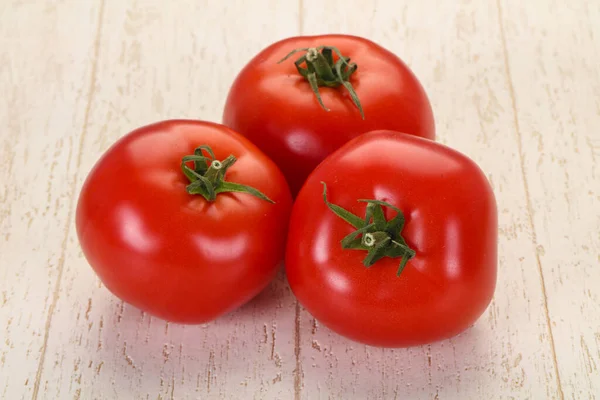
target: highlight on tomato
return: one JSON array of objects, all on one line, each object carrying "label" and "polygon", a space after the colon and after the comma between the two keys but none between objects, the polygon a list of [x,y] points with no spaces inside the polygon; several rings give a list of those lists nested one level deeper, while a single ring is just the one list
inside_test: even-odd
[{"label": "highlight on tomato", "polygon": [[274,43],[255,56],[239,73],[228,94],[223,116],[223,123],[247,137],[275,161],[285,175],[293,194],[296,195],[308,175],[323,159],[352,138],[369,131],[383,129],[394,130],[430,139],[435,139],[434,120],[430,103],[420,82],[406,64],[394,54],[377,44],[364,38],[347,35],[296,36]]},{"label": "highlight on tomato", "polygon": [[284,257],[285,240],[291,206],[291,194],[281,171],[266,155],[244,137],[224,126],[208,122],[184,120],[169,120],[139,128],[120,139],[98,161],[85,181],[77,205],[76,223],[78,236],[84,255],[106,287],[119,298],[153,315],[169,321],[188,323],[200,323],[212,320],[244,304],[261,291],[273,278]]},{"label": "highlight on tomato", "polygon": [[497,212],[495,199],[488,181],[478,166],[463,154],[430,140],[391,131],[377,131],[362,135],[347,143],[324,160],[308,178],[293,206],[286,252],[286,274],[292,290],[302,305],[319,321],[334,331],[353,340],[374,346],[401,347],[425,344],[454,336],[471,326],[482,315],[492,298],[497,280]]}]

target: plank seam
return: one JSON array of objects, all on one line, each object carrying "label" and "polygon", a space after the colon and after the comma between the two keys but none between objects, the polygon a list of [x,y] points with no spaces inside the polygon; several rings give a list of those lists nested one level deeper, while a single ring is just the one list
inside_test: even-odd
[{"label": "plank seam", "polygon": [[533,209],[525,167],[523,152],[522,137],[518,115],[514,86],[509,61],[508,51],[502,16],[502,8],[499,0],[496,1],[498,12],[498,21],[503,53],[504,65],[505,73],[509,90],[518,148],[520,168],[525,192],[528,221],[532,234],[532,239],[540,281],[543,300],[544,313],[549,336],[553,364],[555,371],[558,394],[560,399],[564,400],[564,395],[561,382],[556,353],[554,337],[549,312],[546,287],[540,256],[537,250],[538,243],[535,225],[533,217]]},{"label": "plank seam", "polygon": [[88,94],[81,137],[79,142],[75,173],[71,186],[70,191],[69,211],[67,217],[67,224],[61,247],[61,255],[57,267],[57,276],[51,303],[48,310],[48,314],[45,325],[45,331],[32,394],[32,400],[36,400],[38,398],[46,352],[53,315],[58,301],[66,254],[67,241],[71,230],[71,222],[75,205],[75,199],[77,184],[82,157],[83,144],[87,133],[92,102],[95,92],[95,82],[96,82],[102,24],[104,11],[105,1],[101,0],[99,11],[98,20],[93,49],[94,53]]},{"label": "plank seam", "polygon": [[295,318],[294,341],[295,367],[294,372],[294,400],[300,400],[301,398],[302,376],[302,372],[300,356],[301,349],[300,342],[300,305],[297,299],[296,301],[295,308]]}]

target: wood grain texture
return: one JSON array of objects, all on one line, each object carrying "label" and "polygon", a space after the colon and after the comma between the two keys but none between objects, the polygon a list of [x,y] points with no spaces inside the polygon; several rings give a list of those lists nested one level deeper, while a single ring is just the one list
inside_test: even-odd
[{"label": "wood grain texture", "polygon": [[[507,71],[515,115],[515,129],[518,133],[521,168],[528,190],[526,194],[530,218],[529,224],[534,230],[531,239],[536,250],[536,262],[543,275],[551,331],[556,349],[556,361],[564,395],[568,398],[593,399],[600,396],[600,202],[600,176],[597,169],[600,158],[600,23],[600,3],[593,1],[568,2],[556,1],[535,6],[527,3],[518,5],[502,0],[499,4],[504,29]],[[560,24],[547,24],[555,15],[560,15]]]},{"label": "wood grain texture", "polygon": [[[45,5],[29,2],[3,2],[0,6],[0,270],[0,399],[30,398],[35,391],[39,368],[44,358],[50,317],[55,307],[56,293],[65,263],[65,254],[68,226],[71,222],[79,141],[77,131],[82,130],[90,77],[97,8],[90,3],[62,2]],[[72,36],[72,30],[78,31],[78,36]]]},{"label": "wood grain texture", "polygon": [[[159,0],[81,2],[67,0],[51,2],[0,1],[0,284],[0,398],[13,399],[473,399],[600,399],[600,184],[598,168],[600,157],[600,2],[589,0],[575,2],[498,0],[480,1],[311,0],[289,1],[178,1],[168,6]],[[409,64],[427,89],[434,108],[439,140],[471,156],[488,175],[497,196],[500,226],[498,287],[491,306],[473,328],[453,339],[423,347],[395,350],[374,348],[350,342],[317,323],[294,299],[282,273],[264,292],[246,306],[214,322],[199,326],[180,326],[150,317],[116,299],[100,284],[81,253],[74,229],[74,207],[84,178],[100,155],[117,139],[138,126],[166,118],[198,118],[219,121],[227,90],[238,70],[261,48],[288,35],[347,32],[369,37],[395,52]]]}]

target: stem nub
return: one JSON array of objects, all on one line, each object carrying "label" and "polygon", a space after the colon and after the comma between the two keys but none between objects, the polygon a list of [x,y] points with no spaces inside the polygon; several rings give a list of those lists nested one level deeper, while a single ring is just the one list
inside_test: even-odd
[{"label": "stem nub", "polygon": [[[356,63],[351,63],[350,58],[342,55],[338,48],[331,46],[320,46],[316,47],[295,49],[278,62],[280,63],[286,60],[293,55],[299,52],[306,53],[299,58],[294,63],[298,71],[309,83],[320,105],[326,111],[330,111],[324,104],[320,95],[319,88],[323,86],[330,87],[335,87],[344,86],[349,93],[353,102],[358,109],[363,120],[365,119],[361,103],[352,85],[349,80],[351,75],[356,71],[358,67]],[[333,52],[338,56],[338,60],[334,63],[333,56]],[[301,66],[305,63],[305,67]]]},{"label": "stem nub", "polygon": [[372,234],[373,233],[366,233],[363,235],[363,239],[362,241],[364,245],[368,247],[371,247],[375,244],[375,240]]},{"label": "stem nub", "polygon": [[[213,202],[219,193],[232,192],[247,193],[266,201],[274,203],[271,199],[255,188],[245,185],[226,181],[225,176],[227,169],[231,167],[237,160],[235,156],[231,155],[221,161],[216,159],[212,150],[207,144],[196,148],[193,155],[183,156],[181,166],[182,171],[190,181],[190,184],[186,186],[186,190],[189,194],[196,195],[201,195],[208,201]],[[190,168],[187,164],[189,162],[194,162],[194,169]]]},{"label": "stem nub", "polygon": [[[364,266],[368,268],[384,257],[401,258],[400,264],[396,274],[398,276],[402,273],[408,261],[417,255],[414,249],[410,248],[401,234],[405,221],[403,212],[398,208],[386,202],[375,200],[357,200],[368,203],[365,216],[362,218],[339,206],[329,202],[327,198],[327,187],[325,182],[320,182],[324,185],[323,198],[330,211],[357,229],[341,240],[342,249],[362,250],[367,251],[367,255],[363,260]],[[393,209],[398,214],[387,222],[382,206]]]}]

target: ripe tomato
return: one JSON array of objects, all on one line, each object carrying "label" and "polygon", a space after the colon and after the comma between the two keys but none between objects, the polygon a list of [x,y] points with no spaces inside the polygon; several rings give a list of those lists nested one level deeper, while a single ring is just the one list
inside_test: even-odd
[{"label": "ripe tomato", "polygon": [[[258,54],[239,74],[229,92],[223,116],[224,124],[246,136],[276,162],[286,177],[293,194],[297,193],[308,175],[324,158],[349,140],[365,132],[380,129],[395,130],[431,139],[435,137],[434,121],[430,103],[419,81],[406,65],[394,54],[367,39],[345,35],[326,35],[320,36],[293,37],[273,44]],[[292,51],[299,48],[304,50],[296,54],[299,58],[298,69],[292,59],[277,63]],[[340,61],[337,50],[345,58],[346,62]],[[317,87],[311,87],[311,78]],[[356,95],[356,100],[352,96],[352,90]],[[320,105],[317,92],[322,100]],[[338,63],[340,71],[335,70]]]},{"label": "ripe tomato", "polygon": [[270,282],[283,259],[288,219],[291,208],[291,195],[283,175],[274,163],[244,137],[221,125],[198,121],[172,120],[143,127],[128,134],[112,146],[97,163],[87,178],[78,201],[76,218],[77,232],[85,256],[106,287],[122,300],[163,319],[186,323],[199,323],[211,320],[240,306],[258,293]]},{"label": "ripe tomato", "polygon": [[[397,347],[424,344],[456,335],[474,323],[490,302],[495,288],[497,269],[497,215],[495,199],[487,179],[475,163],[460,153],[433,141],[389,131],[379,131],[362,135],[343,146],[323,161],[307,180],[299,194],[293,207],[286,253],[286,271],[291,288],[299,300],[315,318],[333,330],[356,341],[376,346]],[[323,183],[327,185],[328,193],[323,194]],[[367,203],[359,199],[375,200]]]}]

